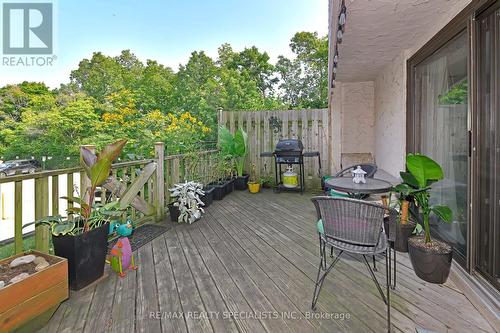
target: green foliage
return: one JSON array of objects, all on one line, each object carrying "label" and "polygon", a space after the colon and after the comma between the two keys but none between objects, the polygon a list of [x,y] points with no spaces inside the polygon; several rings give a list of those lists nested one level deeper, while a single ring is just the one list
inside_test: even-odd
[{"label": "green foliage", "polygon": [[50,156],[55,167],[62,167],[68,156],[76,157],[82,144],[93,144],[100,148],[120,137],[127,139],[128,144],[124,152],[126,156],[153,157],[153,142],[160,141],[165,142],[169,154],[185,152],[195,142],[216,140],[218,110],[265,110],[294,108],[327,107],[327,67],[328,45],[326,37],[319,37],[316,33],[300,32],[292,38],[290,46],[295,55],[293,60],[281,56],[276,64],[271,64],[269,55],[255,46],[236,52],[228,43],[219,47],[217,59],[213,59],[202,51],[194,51],[186,64],[180,66],[177,72],[152,60],[141,61],[129,50],[122,51],[120,55],[113,57],[96,52],[88,59],[83,59],[71,73],[69,83],[52,90],[42,83],[25,82],[0,88],[0,159],[29,158],[33,156],[41,161],[41,156]]},{"label": "green foliage", "polygon": [[452,222],[452,212],[449,207],[441,205],[436,205],[432,206],[429,204],[431,185],[436,182],[444,178],[443,170],[439,164],[427,156],[418,154],[408,154],[406,158],[406,167],[408,172],[400,172],[403,182],[392,189],[399,194],[401,198],[414,200],[417,204],[422,214],[423,220],[423,228],[425,236],[425,240],[427,243],[431,241],[430,234],[430,226],[429,219],[431,213],[436,215],[440,219],[445,222]]},{"label": "green foliage", "polygon": [[468,88],[466,79],[463,81],[456,84],[444,95],[439,95],[438,100],[440,105],[451,105],[458,104],[463,105],[467,104]]},{"label": "green foliage", "polygon": [[243,171],[244,161],[248,151],[247,142],[247,133],[241,128],[238,129],[234,135],[224,126],[219,126],[219,130],[218,135],[219,141],[218,143],[221,153],[225,158],[234,162],[235,168],[238,176],[243,176]]}]

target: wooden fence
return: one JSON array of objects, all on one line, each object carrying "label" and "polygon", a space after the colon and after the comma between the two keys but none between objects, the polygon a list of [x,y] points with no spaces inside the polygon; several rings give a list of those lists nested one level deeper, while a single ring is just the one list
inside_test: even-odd
[{"label": "wooden fence", "polygon": [[[304,146],[304,151],[319,151],[321,155],[321,163],[323,174],[328,174],[330,166],[330,143],[331,137],[329,123],[329,113],[328,109],[310,110],[266,111],[220,111],[219,116],[219,124],[224,125],[234,133],[240,126],[247,132],[250,151],[245,163],[245,170],[249,171],[254,163],[260,176],[274,176],[274,161],[270,157],[260,158],[260,152],[272,152],[279,139],[288,138],[300,139]],[[319,167],[317,158],[305,158],[305,165],[306,187],[317,186],[319,178],[318,171]]]},{"label": "wooden fence", "polygon": [[[97,200],[117,200],[129,196],[127,202],[131,202],[131,207],[127,210],[127,215],[131,216],[137,224],[161,220],[165,217],[166,207],[170,199],[168,190],[173,184],[191,177],[190,173],[198,173],[205,172],[210,166],[210,159],[217,150],[197,152],[197,169],[188,168],[185,163],[185,155],[178,155],[164,156],[165,147],[163,143],[157,143],[155,147],[155,158],[142,160],[124,162],[113,164],[111,172],[115,182],[108,181],[99,191]],[[65,208],[72,207],[72,203],[67,201],[67,206],[59,207],[62,201],[66,206],[66,201],[59,198],[63,196],[72,197],[80,196],[81,189],[87,188],[88,179],[81,167],[47,171],[30,174],[15,175],[10,177],[0,178],[0,186],[13,186],[14,198],[14,243],[15,253],[23,252],[23,205],[26,198],[23,198],[23,184],[26,185],[28,181],[34,181],[34,207],[25,207],[24,212],[28,209],[34,209],[34,218],[37,220],[49,215],[65,215]],[[40,251],[49,252],[50,234],[47,226],[37,226],[35,230],[35,248]],[[62,187],[58,184],[63,180]]]}]

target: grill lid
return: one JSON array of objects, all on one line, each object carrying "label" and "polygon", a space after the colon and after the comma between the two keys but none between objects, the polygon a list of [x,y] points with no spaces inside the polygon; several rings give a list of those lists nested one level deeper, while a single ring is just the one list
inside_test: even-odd
[{"label": "grill lid", "polygon": [[297,139],[280,139],[276,146],[275,151],[276,153],[283,152],[293,152],[302,153],[303,149],[303,145],[301,141]]}]

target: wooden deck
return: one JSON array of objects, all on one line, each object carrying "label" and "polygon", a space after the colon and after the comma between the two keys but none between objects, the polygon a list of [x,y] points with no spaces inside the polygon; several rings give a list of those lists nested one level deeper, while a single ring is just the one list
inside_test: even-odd
[{"label": "wooden deck", "polygon": [[[208,208],[202,220],[190,225],[177,225],[161,237],[137,251],[138,270],[121,279],[112,273],[103,281],[83,291],[72,293],[70,299],[62,304],[43,332],[148,332],[338,332],[386,332],[385,306],[362,263],[353,258],[344,257],[325,281],[316,312],[309,311],[319,260],[314,208],[309,199],[311,195],[290,193],[274,194],[268,191],[255,195],[244,192],[235,192]],[[495,331],[451,281],[443,285],[426,284],[415,276],[406,256],[399,255],[397,290],[391,293],[393,332],[415,332],[415,327],[437,332],[491,332]],[[384,282],[384,264],[382,259],[378,265],[377,277]]]}]

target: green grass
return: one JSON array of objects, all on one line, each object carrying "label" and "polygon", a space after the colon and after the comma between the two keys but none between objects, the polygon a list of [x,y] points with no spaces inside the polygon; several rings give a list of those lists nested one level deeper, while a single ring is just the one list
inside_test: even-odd
[{"label": "green grass", "polygon": [[[15,254],[14,246],[14,242],[3,245],[0,246],[0,259],[3,259],[11,256]],[[23,247],[24,251],[27,251],[35,248],[35,239],[34,234],[33,236],[25,237],[23,240]],[[49,245],[50,251],[48,251],[52,253],[52,244]]]}]

